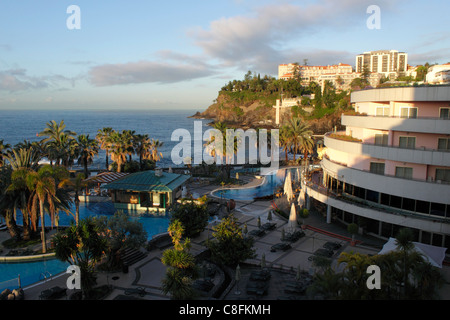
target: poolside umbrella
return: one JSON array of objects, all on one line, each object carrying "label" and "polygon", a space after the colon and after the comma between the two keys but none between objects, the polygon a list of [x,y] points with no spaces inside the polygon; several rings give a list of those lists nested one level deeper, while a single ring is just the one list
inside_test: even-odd
[{"label": "poolside umbrella", "polygon": [[240,293],[238,285],[241,277],[241,275],[239,263],[236,268],[235,281],[236,279],[236,289],[234,293],[237,295],[239,295],[241,292]]},{"label": "poolside umbrella", "polygon": [[301,176],[299,168],[296,169],[295,180],[296,182],[300,182],[301,180]]},{"label": "poolside umbrella", "polygon": [[298,265],[297,270],[296,279],[297,281],[301,279],[301,270],[300,265]]},{"label": "poolside umbrella", "polygon": [[293,197],[292,182],[291,174],[289,170],[288,172],[285,180],[284,187],[284,194],[286,194],[287,200],[290,202]]},{"label": "poolside umbrella", "polygon": [[299,195],[298,199],[297,202],[298,200],[298,205],[301,207],[303,207],[305,202],[305,193],[304,189],[301,189]]},{"label": "poolside umbrella", "polygon": [[294,202],[291,206],[291,209],[288,223],[288,227],[293,229],[294,228],[297,226],[297,217],[296,210]]}]

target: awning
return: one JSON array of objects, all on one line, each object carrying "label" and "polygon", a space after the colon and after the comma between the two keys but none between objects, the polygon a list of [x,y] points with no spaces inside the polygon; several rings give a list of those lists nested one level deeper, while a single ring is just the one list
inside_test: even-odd
[{"label": "awning", "polygon": [[[429,262],[434,266],[439,267],[437,268],[442,268],[442,264],[445,257],[445,253],[448,248],[429,245],[417,242],[412,242],[414,245],[416,251],[422,254],[425,260]],[[395,238],[389,238],[388,242],[385,244],[379,254],[385,254],[391,251],[397,250],[397,244]]]},{"label": "awning", "polygon": [[129,173],[119,172],[104,172],[97,175],[84,180],[85,182],[90,183],[99,183],[101,184],[106,183],[110,183],[117,180],[129,175]]}]

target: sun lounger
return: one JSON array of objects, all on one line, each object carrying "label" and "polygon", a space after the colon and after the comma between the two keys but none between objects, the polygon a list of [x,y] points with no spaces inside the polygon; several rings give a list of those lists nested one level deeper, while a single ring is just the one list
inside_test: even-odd
[{"label": "sun lounger", "polygon": [[147,293],[145,289],[141,287],[137,287],[139,288],[129,288],[124,291],[125,295],[130,295],[137,294],[142,297]]},{"label": "sun lounger", "polygon": [[43,290],[39,296],[40,300],[53,300],[58,299],[64,296],[66,296],[66,291],[67,289],[59,287],[60,286],[56,286],[49,289]]}]

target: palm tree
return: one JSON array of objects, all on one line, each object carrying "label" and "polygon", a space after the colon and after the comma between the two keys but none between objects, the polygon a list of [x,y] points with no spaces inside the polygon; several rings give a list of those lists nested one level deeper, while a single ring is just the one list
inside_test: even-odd
[{"label": "palm tree", "polygon": [[4,144],[4,140],[2,138],[0,141],[0,167],[2,167],[4,163],[4,156],[7,154],[11,147],[9,144]]},{"label": "palm tree", "polygon": [[313,149],[314,143],[311,137],[313,133],[309,128],[309,126],[299,118],[292,118],[289,122],[289,132],[290,140],[292,145],[294,156],[294,162],[295,160],[295,154],[301,151],[304,155],[306,160],[308,155]]},{"label": "palm tree", "polygon": [[129,153],[129,145],[126,137],[122,133],[114,131],[107,140],[108,141],[109,149],[112,161],[116,162],[117,166],[117,172],[121,172],[122,165],[126,162],[126,158]]},{"label": "palm tree", "polygon": [[42,234],[41,232],[42,244],[42,252],[46,253],[45,225],[45,221],[44,217],[45,213],[44,204],[45,200],[49,205],[49,212],[51,216],[52,221],[54,220],[55,210],[56,187],[56,183],[54,178],[50,176],[48,170],[44,167],[37,172],[32,171],[28,174],[26,179],[27,185],[31,193],[30,203],[31,213],[32,218],[38,215],[37,210],[38,205],[39,207],[39,212],[41,220]]},{"label": "palm tree", "polygon": [[86,182],[84,181],[85,177],[83,173],[80,173],[76,175],[75,180],[71,181],[70,184],[74,190],[75,192],[74,198],[75,208],[75,221],[77,226],[79,223],[80,218],[79,213],[79,206],[80,202],[79,197],[79,191],[83,189],[86,185]]},{"label": "palm tree", "polygon": [[94,139],[89,138],[89,134],[87,135],[82,134],[78,136],[78,141],[77,153],[79,157],[78,160],[79,163],[82,163],[84,170],[84,176],[87,177],[89,176],[88,165],[92,163],[99,150],[98,142]]},{"label": "palm tree", "polygon": [[190,252],[190,239],[186,238],[183,243],[181,240],[184,232],[184,228],[179,220],[173,220],[168,229],[170,235],[174,246],[173,249],[168,249],[164,251],[161,261],[163,264],[168,266],[165,277],[162,281],[162,289],[165,294],[170,293],[173,299],[179,300],[192,299],[194,292],[192,285],[193,279],[197,277],[198,273],[195,262],[195,258]]},{"label": "palm tree", "polygon": [[143,160],[150,159],[152,155],[152,148],[153,144],[148,135],[146,134],[136,134],[134,138],[134,145],[135,153],[140,156],[139,157],[139,162],[140,168],[142,171],[143,167]]},{"label": "palm tree", "polygon": [[100,143],[100,149],[105,150],[106,152],[106,157],[105,162],[106,166],[106,170],[109,171],[109,150],[110,146],[108,142],[110,140],[108,140],[111,135],[114,131],[111,127],[105,127],[103,128],[98,130],[98,132],[96,136],[96,140]]},{"label": "palm tree", "polygon": [[288,162],[288,152],[291,148],[291,144],[290,133],[288,126],[287,127],[286,125],[281,127],[280,132],[279,139],[280,147],[284,150],[285,154],[285,161]]},{"label": "palm tree", "polygon": [[158,140],[158,139],[156,140],[152,139],[151,142],[151,154],[150,159],[156,162],[157,161],[161,160],[163,157],[162,153],[158,151],[164,144],[165,143]]},{"label": "palm tree", "polygon": [[15,220],[14,209],[14,197],[11,192],[7,192],[7,188],[11,183],[11,177],[12,171],[10,167],[0,167],[0,215],[4,217],[10,236],[14,239],[20,239],[20,232]]},{"label": "palm tree", "polygon": [[70,145],[69,140],[75,140],[76,133],[69,130],[65,130],[66,126],[63,119],[59,124],[53,120],[48,122],[46,128],[37,135],[41,137],[47,137],[42,140],[43,143],[48,143],[52,142],[51,146],[54,152],[53,152],[56,157],[55,159],[57,164],[64,159],[65,152]]},{"label": "palm tree", "polygon": [[31,236],[30,222],[30,218],[28,210],[28,201],[30,196],[30,192],[27,186],[26,181],[28,174],[33,171],[29,168],[23,167],[13,171],[11,177],[11,183],[8,187],[6,191],[10,193],[10,202],[14,205],[14,210],[19,209],[21,210],[23,219],[23,240],[30,240]]},{"label": "palm tree", "polygon": [[122,132],[124,143],[125,141],[127,151],[129,158],[130,163],[132,160],[132,156],[135,152],[134,148],[135,132],[134,130],[123,130]]},{"label": "palm tree", "polygon": [[403,273],[404,297],[406,298],[409,289],[408,276],[408,271],[410,267],[408,261],[409,256],[414,249],[414,245],[412,241],[413,235],[411,229],[406,228],[402,228],[399,232],[396,237],[396,244],[403,257]]}]

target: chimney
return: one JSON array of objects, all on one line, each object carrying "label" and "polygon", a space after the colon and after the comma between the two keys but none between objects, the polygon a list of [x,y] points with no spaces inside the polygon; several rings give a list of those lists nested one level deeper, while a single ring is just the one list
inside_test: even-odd
[{"label": "chimney", "polygon": [[156,168],[155,169],[155,176],[157,177],[161,177],[162,175],[162,168],[158,167]]}]

